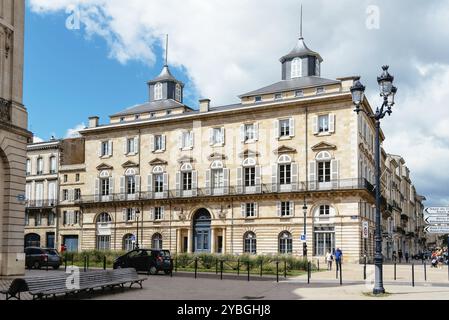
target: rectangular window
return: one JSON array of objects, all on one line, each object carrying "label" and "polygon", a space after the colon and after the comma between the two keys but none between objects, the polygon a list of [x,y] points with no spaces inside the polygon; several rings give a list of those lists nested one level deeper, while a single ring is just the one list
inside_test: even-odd
[{"label": "rectangular window", "polygon": [[101,179],[101,185],[100,183],[101,190],[101,192],[100,190],[102,196],[109,196],[109,179],[107,178],[105,179]]},{"label": "rectangular window", "polygon": [[331,180],[331,162],[329,161],[325,161],[327,162],[319,162],[318,165],[318,181],[321,182],[330,182]]},{"label": "rectangular window", "polygon": [[55,216],[53,212],[49,212],[51,213],[48,213],[48,219],[47,217],[48,221],[46,222],[48,222],[48,226],[53,226],[55,222]]},{"label": "rectangular window", "polygon": [[250,218],[255,217],[255,203],[246,203],[245,214],[246,218]]},{"label": "rectangular window", "polygon": [[213,188],[220,188],[224,187],[224,173],[223,169],[219,169],[215,170],[212,170],[212,184]]},{"label": "rectangular window", "polygon": [[163,192],[163,175],[161,174],[156,174],[158,175],[154,175],[154,192],[158,193]]},{"label": "rectangular window", "polygon": [[25,226],[29,226],[29,213],[27,212],[25,212]]},{"label": "rectangular window", "polygon": [[56,157],[51,157],[50,160],[50,173],[52,174],[56,173]]},{"label": "rectangular window", "polygon": [[223,144],[224,142],[224,138],[222,132],[222,128],[214,128],[213,131],[213,144]]},{"label": "rectangular window", "polygon": [[318,120],[319,122],[319,132],[321,133],[325,132],[329,132],[329,115],[321,115]]},{"label": "rectangular window", "polygon": [[255,102],[258,103],[262,102],[262,97],[260,96],[256,96],[255,98]]},{"label": "rectangular window", "polygon": [[105,251],[110,250],[110,244],[111,236],[100,235],[102,236],[97,236],[97,250],[100,250]]},{"label": "rectangular window", "polygon": [[314,234],[314,256],[325,256],[329,251],[334,253],[335,249],[335,235],[334,228],[316,228]]},{"label": "rectangular window", "polygon": [[156,113],[152,112],[154,113],[150,113],[150,118],[154,118],[156,115]]},{"label": "rectangular window", "polygon": [[291,216],[291,210],[290,212],[291,205],[290,207],[290,202],[281,202],[281,217],[287,217]]},{"label": "rectangular window", "polygon": [[80,181],[80,174],[76,174],[76,176],[75,181],[78,182]]},{"label": "rectangular window", "polygon": [[324,205],[320,206],[320,212],[319,214],[323,216],[324,215],[328,216],[330,213],[330,206],[328,205]]},{"label": "rectangular window", "polygon": [[132,195],[136,193],[136,183],[135,176],[130,176],[126,177],[127,184],[126,185],[126,190],[128,195]]},{"label": "rectangular window", "polygon": [[29,176],[31,175],[31,161],[29,158],[26,163],[26,175]]},{"label": "rectangular window", "polygon": [[127,208],[126,211],[125,218],[126,222],[130,222],[134,221],[135,218],[134,217],[135,209],[131,208]]},{"label": "rectangular window", "polygon": [[37,175],[42,175],[43,173],[43,160],[42,158],[38,158],[37,161]]},{"label": "rectangular window", "polygon": [[63,178],[63,182],[66,183],[68,182],[68,175],[64,175]]},{"label": "rectangular window", "polygon": [[246,167],[245,169],[244,167],[245,183],[245,187],[251,187],[255,186],[255,177],[256,171],[255,167]]},{"label": "rectangular window", "polygon": [[189,131],[191,132],[183,132],[182,137],[182,148],[192,148],[193,146],[193,132]]},{"label": "rectangular window", "polygon": [[187,191],[192,190],[192,172],[185,172],[183,173],[182,174],[182,183],[183,191]]},{"label": "rectangular window", "polygon": [[155,207],[154,210],[154,216],[155,220],[162,220],[163,216],[162,215],[162,207]]},{"label": "rectangular window", "polygon": [[81,198],[81,189],[75,189],[74,194],[74,200],[80,200]]},{"label": "rectangular window", "polygon": [[244,128],[245,130],[245,141],[250,141],[255,140],[255,125],[253,124],[246,124]]},{"label": "rectangular window", "polygon": [[109,154],[109,143],[108,141],[105,141],[101,142],[101,155],[102,157],[110,155]]},{"label": "rectangular window", "polygon": [[295,92],[295,97],[303,97],[304,95],[304,94],[303,90],[298,90],[296,91]]},{"label": "rectangular window", "polygon": [[280,184],[283,185],[290,185],[291,183],[291,165],[289,164],[284,164],[286,165],[281,165],[279,166],[280,180]]},{"label": "rectangular window", "polygon": [[154,151],[162,151],[163,149],[163,136],[161,135],[156,135],[154,138]]},{"label": "rectangular window", "polygon": [[290,120],[288,119],[284,119],[286,120],[280,120],[279,123],[280,137],[289,137],[290,135]]},{"label": "rectangular window", "polygon": [[68,197],[69,199],[68,195],[68,191],[67,189],[63,189],[63,201],[67,201],[69,200]]},{"label": "rectangular window", "polygon": [[275,100],[281,100],[283,97],[282,93],[279,93],[275,94]]},{"label": "rectangular window", "polygon": [[42,222],[42,218],[41,213],[36,213],[35,216],[35,226],[41,226]]},{"label": "rectangular window", "polygon": [[131,154],[136,153],[135,146],[135,138],[129,138],[131,139],[127,139],[127,144],[126,151],[127,149],[127,154]]},{"label": "rectangular window", "polygon": [[321,94],[324,94],[325,92],[325,88],[323,87],[319,87],[316,89],[316,93],[317,95]]}]

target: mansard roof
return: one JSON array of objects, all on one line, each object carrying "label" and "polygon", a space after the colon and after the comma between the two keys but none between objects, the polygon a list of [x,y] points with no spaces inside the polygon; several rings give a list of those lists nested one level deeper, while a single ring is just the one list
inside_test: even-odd
[{"label": "mansard roof", "polygon": [[118,113],[112,115],[111,117],[123,116],[130,115],[139,114],[157,111],[176,108],[183,107],[192,110],[191,108],[175,100],[171,99],[163,99],[165,100],[160,100],[148,102],[144,104],[138,105],[127,109]]}]

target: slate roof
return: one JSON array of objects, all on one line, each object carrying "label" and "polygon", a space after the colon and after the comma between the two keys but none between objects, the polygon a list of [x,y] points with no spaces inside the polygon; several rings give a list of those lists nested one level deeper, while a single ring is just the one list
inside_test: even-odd
[{"label": "slate roof", "polygon": [[182,84],[182,83],[173,76],[170,71],[168,65],[165,65],[162,70],[159,76],[158,76],[147,83],[155,83],[163,81],[171,81],[176,82]]},{"label": "slate roof", "polygon": [[183,107],[190,109],[191,108],[175,100],[171,99],[167,99],[163,100],[159,100],[150,102],[132,107],[125,110],[121,112],[111,115],[111,117],[124,116],[129,115],[140,114],[170,109],[176,108]]},{"label": "slate roof", "polygon": [[310,56],[314,56],[316,57],[322,62],[323,60],[319,53],[315,52],[308,48],[306,44],[305,43],[303,38],[300,38],[297,43],[294,49],[288,54],[284,56],[280,59],[281,63],[285,62],[287,60],[292,59],[296,57]]}]

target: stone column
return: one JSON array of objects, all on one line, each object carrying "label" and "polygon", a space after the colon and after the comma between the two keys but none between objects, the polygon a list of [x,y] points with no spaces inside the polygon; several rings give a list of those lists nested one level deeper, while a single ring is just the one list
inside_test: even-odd
[{"label": "stone column", "polygon": [[215,233],[215,229],[213,228],[211,228],[211,252],[212,254],[216,253],[216,247],[215,242],[216,244]]},{"label": "stone column", "polygon": [[227,239],[226,238],[226,228],[223,228],[222,231],[222,236],[223,240],[221,241],[223,241],[222,246],[222,252],[223,254],[227,254],[226,247],[227,247],[226,244]]},{"label": "stone column", "polygon": [[181,246],[182,241],[181,237],[182,233],[182,228],[181,230],[180,228],[176,230],[176,253],[178,254],[182,252],[182,244]]},{"label": "stone column", "polygon": [[187,253],[192,253],[193,249],[192,243],[193,243],[192,235],[193,233],[191,228],[189,228],[188,231],[188,239],[187,243],[188,243]]}]

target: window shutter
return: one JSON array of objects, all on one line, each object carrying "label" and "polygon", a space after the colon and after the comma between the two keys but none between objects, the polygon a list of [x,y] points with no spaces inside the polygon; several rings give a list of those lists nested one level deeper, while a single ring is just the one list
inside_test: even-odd
[{"label": "window shutter", "polygon": [[243,144],[245,141],[245,125],[241,125],[240,128],[240,139]]},{"label": "window shutter", "polygon": [[134,150],[135,154],[138,154],[139,152],[140,142],[139,144],[140,140],[138,136],[137,135],[134,139]]},{"label": "window shutter", "polygon": [[128,153],[128,149],[127,145],[128,143],[128,139],[126,138],[124,138],[123,151],[124,154],[126,155]]},{"label": "window shutter", "polygon": [[111,140],[109,141],[108,142],[108,148],[109,154],[107,155],[112,156],[113,156],[113,141]]},{"label": "window shutter", "polygon": [[237,170],[237,183],[236,190],[237,194],[239,194],[243,193],[243,170],[245,170],[241,167],[238,167]]},{"label": "window shutter", "polygon": [[254,125],[255,135],[255,140],[258,141],[259,139],[259,123],[255,123]]},{"label": "window shutter", "polygon": [[276,164],[272,166],[272,192],[277,192],[278,190],[278,165]]},{"label": "window shutter", "polygon": [[246,218],[246,205],[247,204],[243,203],[241,205],[241,214],[243,218]]},{"label": "window shutter", "polygon": [[222,126],[221,131],[222,145],[225,145],[226,137],[225,132],[225,128],[223,127]]},{"label": "window shutter", "polygon": [[123,219],[124,222],[127,222],[128,221],[127,216],[127,210],[125,207],[122,211]]},{"label": "window shutter", "polygon": [[319,133],[319,129],[318,116],[314,116],[312,117],[313,125],[313,132],[314,134],[318,134]]},{"label": "window shutter", "polygon": [[339,160],[332,160],[331,163],[331,171],[332,187],[334,188],[338,188],[339,184]]},{"label": "window shutter", "polygon": [[289,124],[290,128],[290,137],[294,137],[295,135],[295,120],[294,118],[290,118]]},{"label": "window shutter", "polygon": [[362,113],[359,113],[358,118],[358,130],[359,134],[362,134],[362,123],[363,119],[362,117]]},{"label": "window shutter", "polygon": [[198,189],[197,191],[198,185],[198,176],[197,171],[192,171],[192,196],[197,196],[198,194]]},{"label": "window shutter", "polygon": [[294,201],[291,201],[290,204],[290,214],[292,217],[295,216],[295,205]]},{"label": "window shutter", "polygon": [[150,208],[150,221],[154,221],[155,220],[154,213],[154,208]]},{"label": "window shutter", "polygon": [[125,200],[125,188],[126,178],[127,177],[123,176],[121,177],[120,178],[120,200]]},{"label": "window shutter", "polygon": [[165,208],[166,207],[162,207],[160,208],[161,212],[161,220],[164,220]]},{"label": "window shutter", "polygon": [[184,132],[180,132],[180,135],[178,137],[178,147],[179,149],[183,149],[183,138]]},{"label": "window shutter", "polygon": [[135,176],[136,192],[139,196],[140,192],[141,180],[141,176],[137,175],[138,176]]},{"label": "window shutter", "polygon": [[73,190],[69,190],[69,201],[72,202],[74,201],[74,190],[72,189]]},{"label": "window shutter", "polygon": [[261,193],[262,189],[261,176],[261,166],[256,166],[255,169],[255,175],[256,193]]},{"label": "window shutter", "polygon": [[209,169],[207,170],[206,171],[206,182],[205,180],[206,192],[205,190],[206,195],[211,195],[211,170]]},{"label": "window shutter", "polygon": [[111,176],[109,179],[109,199],[110,201],[113,200],[114,188],[114,180]]},{"label": "window shutter", "polygon": [[315,190],[316,188],[316,179],[317,181],[316,172],[316,161],[311,161],[309,164],[309,190]]},{"label": "window shutter", "polygon": [[190,145],[189,147],[193,148],[194,146],[195,141],[194,140],[194,132],[192,131],[190,131]]},{"label": "window shutter", "polygon": [[154,135],[150,135],[150,151],[153,152],[155,151],[155,137]]},{"label": "window shutter", "polygon": [[277,216],[280,217],[281,217],[281,202],[278,201],[276,204],[276,208]]},{"label": "window shutter", "polygon": [[162,135],[162,151],[166,151],[166,135]]},{"label": "window shutter", "polygon": [[98,157],[101,157],[102,155],[102,142],[99,143],[98,153]]},{"label": "window shutter", "polygon": [[230,173],[230,169],[226,168],[224,170],[223,168],[224,185],[224,189],[223,193],[226,195],[229,194],[229,185]]},{"label": "window shutter", "polygon": [[63,225],[67,225],[67,211],[63,211]]},{"label": "window shutter", "polygon": [[98,178],[95,179],[94,192],[94,199],[97,203],[99,201],[100,193],[100,179]]},{"label": "window shutter", "polygon": [[254,213],[255,217],[258,217],[259,215],[259,208],[258,203],[254,203]]},{"label": "window shutter", "polygon": [[153,186],[153,174],[149,174],[147,178],[147,190],[149,194],[149,197],[152,198]]},{"label": "window shutter", "polygon": [[214,130],[215,129],[211,128],[209,130],[209,142],[210,146],[213,146],[214,144]]},{"label": "window shutter", "polygon": [[180,197],[181,195],[181,172],[177,171],[179,172],[176,172],[176,189],[175,191],[176,197]]},{"label": "window shutter", "polygon": [[299,190],[298,175],[298,164],[296,163],[292,163],[291,166],[291,177],[292,187],[292,191],[297,191]]},{"label": "window shutter", "polygon": [[276,139],[280,138],[280,130],[279,121],[277,118],[274,122],[275,137]]},{"label": "window shutter", "polygon": [[163,176],[163,191],[164,195],[163,196],[164,198],[168,198],[169,186],[168,173],[164,173]]},{"label": "window shutter", "polygon": [[336,117],[335,114],[330,114],[329,117],[329,132],[331,133],[335,133],[335,121]]}]

